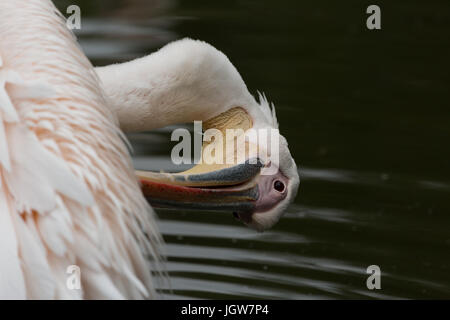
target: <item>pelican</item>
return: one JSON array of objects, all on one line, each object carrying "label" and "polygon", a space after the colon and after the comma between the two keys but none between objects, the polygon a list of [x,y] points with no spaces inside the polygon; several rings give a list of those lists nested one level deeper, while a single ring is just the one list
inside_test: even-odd
[{"label": "pelican", "polygon": [[[275,112],[262,94],[257,101],[248,91],[240,75],[224,54],[204,42],[186,39],[169,44],[155,53],[133,61],[94,69],[79,47],[63,18],[50,0],[1,0],[0,6],[0,298],[37,299],[133,299],[152,298],[156,296],[150,269],[160,270],[163,242],[155,223],[155,216],[148,202],[163,206],[232,212],[246,224],[259,230],[267,229],[277,222],[283,212],[296,195],[299,183],[298,173],[284,137],[279,136],[279,157],[274,174],[262,175],[261,170],[272,164],[267,158],[258,158],[256,162],[248,161],[257,154],[251,152],[254,141],[247,141],[242,148],[248,151],[245,161],[223,164],[198,164],[189,170],[179,173],[162,173],[134,171],[123,132],[143,131],[196,120],[203,120],[204,126],[222,131],[231,128],[278,128]],[[71,265],[80,269],[81,289],[68,286],[68,269]],[[204,145],[202,157],[208,158]]]}]

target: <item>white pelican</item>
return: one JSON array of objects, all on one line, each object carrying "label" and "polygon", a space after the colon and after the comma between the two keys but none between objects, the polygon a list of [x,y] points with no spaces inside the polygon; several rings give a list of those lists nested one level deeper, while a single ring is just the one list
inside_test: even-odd
[{"label": "white pelican", "polygon": [[[275,113],[261,95],[258,103],[248,91],[238,72],[223,54],[204,42],[184,40],[170,44],[152,55],[126,63],[94,69],[80,49],[60,14],[49,0],[1,0],[0,6],[0,298],[59,299],[93,299],[150,298],[155,296],[148,260],[158,265],[162,241],[154,221],[154,215],[143,195],[118,125],[125,131],[140,131],[202,119],[207,126],[224,130],[228,128],[277,128]],[[286,140],[280,135],[280,156],[279,169],[274,175],[259,175],[260,166],[268,166],[264,159],[255,166],[248,162],[223,166],[199,165],[179,175],[138,172],[145,194],[151,201],[161,205],[186,206],[236,212],[245,223],[258,229],[264,229],[272,226],[295,196],[299,182],[296,166],[288,150]],[[67,268],[72,265],[80,267],[82,289],[76,290],[67,285]]]}]

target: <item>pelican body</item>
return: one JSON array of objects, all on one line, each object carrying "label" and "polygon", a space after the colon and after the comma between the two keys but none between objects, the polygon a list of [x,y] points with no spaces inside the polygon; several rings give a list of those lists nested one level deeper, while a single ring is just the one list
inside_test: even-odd
[{"label": "pelican body", "polygon": [[[143,131],[196,120],[222,131],[228,128],[278,128],[273,106],[261,94],[258,101],[249,93],[241,77],[225,55],[206,43],[187,39],[175,42],[148,56],[126,63],[94,68],[80,49],[73,34],[65,25],[63,17],[49,0],[1,0],[0,6],[0,299],[139,299],[156,297],[151,271],[161,271],[163,241],[155,223],[155,216],[147,200],[160,206],[181,207],[233,212],[246,224],[259,230],[267,229],[276,223],[297,192],[299,181],[296,165],[289,152],[286,140],[279,135],[280,160],[273,175],[261,176],[260,171],[270,163],[265,159],[249,160],[258,156],[249,152],[244,161],[220,165],[198,164],[188,171],[174,174],[134,171],[123,132]],[[68,268],[76,266],[80,269],[81,289],[74,289],[68,285]],[[242,148],[249,148],[254,141],[245,144]]]}]

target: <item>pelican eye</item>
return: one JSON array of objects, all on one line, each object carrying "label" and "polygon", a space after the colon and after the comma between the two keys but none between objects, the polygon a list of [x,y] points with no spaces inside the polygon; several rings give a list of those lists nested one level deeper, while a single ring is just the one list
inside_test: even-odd
[{"label": "pelican eye", "polygon": [[285,186],[284,183],[279,180],[276,180],[274,183],[274,189],[279,192],[281,193],[282,192],[285,190]]}]

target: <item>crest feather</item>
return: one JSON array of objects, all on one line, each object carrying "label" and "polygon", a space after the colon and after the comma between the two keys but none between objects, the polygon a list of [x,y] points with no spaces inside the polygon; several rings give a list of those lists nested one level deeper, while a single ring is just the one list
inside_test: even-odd
[{"label": "crest feather", "polygon": [[264,115],[270,125],[276,129],[278,129],[279,125],[277,120],[275,108],[274,104],[269,102],[265,94],[260,92],[261,91],[257,91],[258,95],[259,104]]}]

